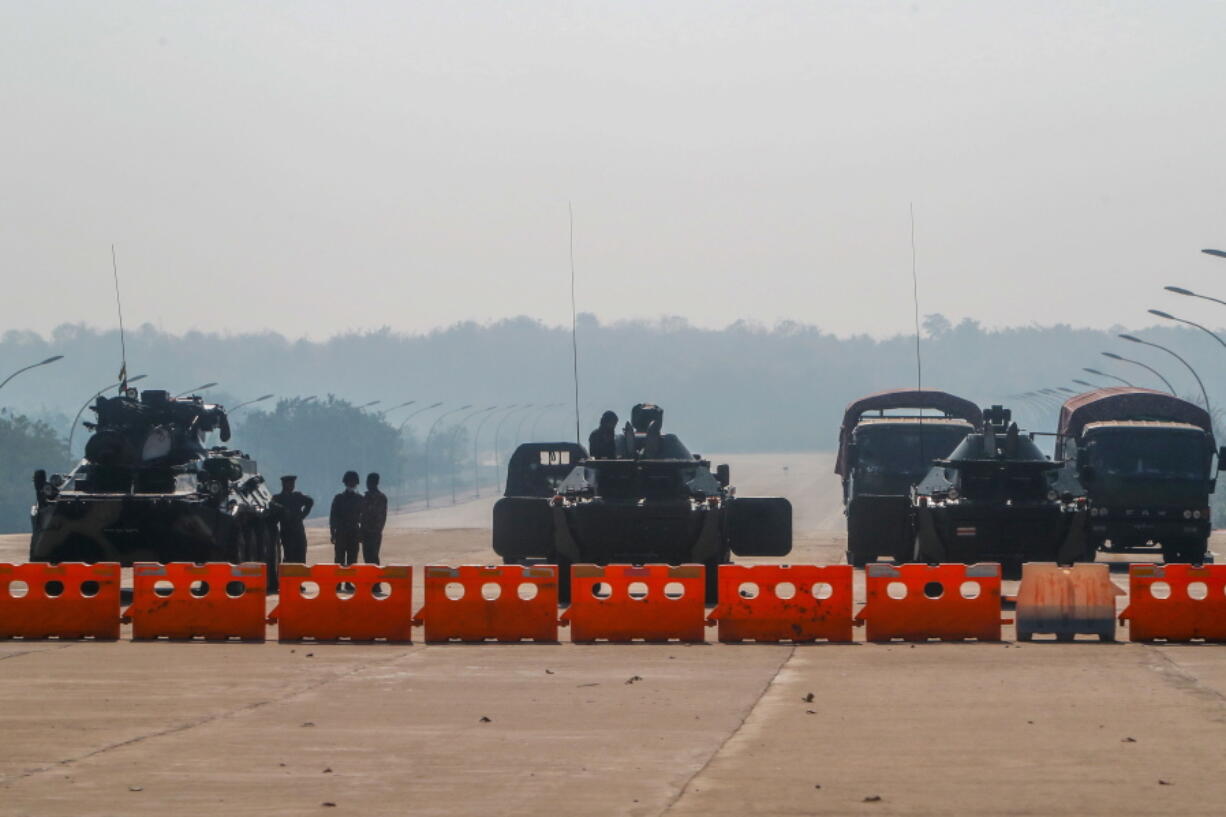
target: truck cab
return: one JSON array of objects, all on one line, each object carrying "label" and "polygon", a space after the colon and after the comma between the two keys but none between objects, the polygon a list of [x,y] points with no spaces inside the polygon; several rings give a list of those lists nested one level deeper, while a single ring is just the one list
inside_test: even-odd
[{"label": "truck cab", "polygon": [[869,395],[850,404],[845,412],[835,470],[842,478],[845,514],[847,518],[847,563],[861,567],[883,555],[898,560],[910,559],[914,547],[909,517],[911,488],[928,472],[934,460],[947,457],[965,437],[982,426],[982,411],[971,402],[938,390],[896,390]]}]

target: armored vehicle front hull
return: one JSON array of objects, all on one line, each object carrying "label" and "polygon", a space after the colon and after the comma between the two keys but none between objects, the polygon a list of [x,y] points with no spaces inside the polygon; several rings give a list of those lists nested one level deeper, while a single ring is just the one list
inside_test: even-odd
[{"label": "armored vehicle front hull", "polygon": [[1084,511],[1067,511],[1054,503],[1006,507],[996,506],[978,506],[966,503],[949,505],[922,505],[914,509],[916,537],[914,559],[923,562],[1000,562],[1007,578],[1019,578],[1022,563],[1030,561],[1068,563],[1093,559],[1093,553],[1086,548]]}]

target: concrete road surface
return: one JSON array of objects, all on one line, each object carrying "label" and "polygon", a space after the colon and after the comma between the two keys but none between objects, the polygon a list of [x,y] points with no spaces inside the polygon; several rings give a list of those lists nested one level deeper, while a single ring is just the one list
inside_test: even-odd
[{"label": "concrete road surface", "polygon": [[[1090,815],[1221,814],[1226,808],[1226,647],[1077,643],[774,646],[770,645],[281,645],[119,643],[0,642],[0,815],[286,814],[558,815]],[[826,563],[839,560],[838,495],[829,496],[828,459],[814,454],[782,466],[767,459],[729,459],[744,493],[782,492],[777,486],[821,490],[820,498],[788,491],[804,524],[791,561]],[[415,564],[489,562],[488,502],[397,517],[384,545],[388,562]],[[25,537],[0,538],[0,559],[21,561]],[[311,556],[324,561],[329,548],[321,529],[313,529]]]}]

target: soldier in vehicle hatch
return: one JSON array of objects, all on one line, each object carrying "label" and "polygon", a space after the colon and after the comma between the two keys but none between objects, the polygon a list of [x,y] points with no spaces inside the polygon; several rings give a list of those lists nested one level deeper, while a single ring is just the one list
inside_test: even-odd
[{"label": "soldier in vehicle hatch", "polygon": [[334,546],[335,564],[346,566],[356,563],[361,539],[361,521],[363,506],[363,496],[356,491],[360,481],[357,471],[346,471],[343,477],[344,490],[334,497],[330,512],[330,522],[331,540]]},{"label": "soldier in vehicle hatch", "polygon": [[388,501],[387,496],[378,489],[380,478],[379,473],[369,473],[366,481],[367,491],[363,498],[361,518],[361,536],[363,561],[369,564],[380,564],[380,552],[383,530],[386,522]]},{"label": "soldier in vehicle hatch", "polygon": [[619,419],[616,413],[610,410],[603,413],[598,428],[591,432],[589,439],[589,453],[592,458],[608,459],[616,457],[616,448],[615,441],[617,424]]},{"label": "soldier in vehicle hatch", "polygon": [[290,563],[306,563],[307,540],[304,527],[304,520],[310,513],[314,504],[313,498],[295,490],[297,476],[291,475],[281,476],[282,490],[273,497],[272,504],[275,509],[280,532],[280,540],[284,561]]}]

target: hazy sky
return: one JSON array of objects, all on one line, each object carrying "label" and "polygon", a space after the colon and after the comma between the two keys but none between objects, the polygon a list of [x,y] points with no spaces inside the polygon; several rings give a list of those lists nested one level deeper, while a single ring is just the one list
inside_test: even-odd
[{"label": "hazy sky", "polygon": [[574,202],[579,307],[607,319],[680,315],[700,325],[796,319],[842,334],[911,331],[909,204],[915,202],[922,310],[990,324],[1147,325],[1149,305],[1224,324],[1211,306],[1160,293],[1166,283],[1226,296],[1226,261],[1199,254],[1199,248],[1226,245],[1226,4],[1202,2],[691,2],[531,3],[513,2],[0,2],[0,6],[0,270],[0,328],[48,329],[65,320],[114,325],[109,246],[117,244],[128,323],[150,322],[165,329],[271,330],[314,337],[384,325],[406,331],[521,314],[568,323],[567,201]]}]

